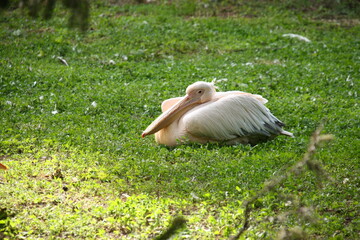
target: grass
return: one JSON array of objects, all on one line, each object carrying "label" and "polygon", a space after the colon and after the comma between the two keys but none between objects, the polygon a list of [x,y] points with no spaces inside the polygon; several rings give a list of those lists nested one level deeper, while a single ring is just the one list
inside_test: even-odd
[{"label": "grass", "polygon": [[[245,235],[251,239],[273,239],[281,229],[301,227],[311,239],[357,239],[360,233],[359,224],[359,79],[360,27],[358,19],[326,20],[310,14],[296,13],[287,9],[272,7],[255,8],[255,15],[237,13],[229,17],[216,17],[197,14],[189,1],[179,14],[171,4],[160,7],[154,4],[117,6],[97,3],[91,12],[91,30],[83,33],[66,28],[66,12],[58,7],[54,18],[47,22],[24,17],[20,10],[3,12],[0,18],[0,96],[1,126],[0,144],[1,162],[11,169],[0,172],[0,237],[12,239],[145,239],[157,236],[168,227],[175,216],[185,216],[187,227],[176,238],[195,239],[224,239],[236,233],[244,211],[242,203],[256,191],[262,188],[266,180],[281,173],[302,158],[312,132],[326,118],[325,132],[333,134],[336,139],[319,150],[316,156],[333,180],[323,184],[323,188],[317,188],[318,179],[310,172],[291,177],[273,193],[268,194],[255,203],[250,228]],[[182,95],[189,84],[199,80],[210,81],[214,79],[228,79],[217,84],[222,91],[239,90],[260,94],[270,100],[267,105],[276,116],[287,124],[286,130],[293,132],[296,138],[279,137],[273,141],[255,146],[186,145],[170,149],[156,144],[152,137],[141,138],[141,133],[160,112],[161,100]],[[305,206],[311,209],[311,219],[301,217],[293,211],[297,206]],[[311,43],[283,37],[287,33],[294,33],[309,37]],[[64,65],[57,57],[65,59],[69,66]]]}]

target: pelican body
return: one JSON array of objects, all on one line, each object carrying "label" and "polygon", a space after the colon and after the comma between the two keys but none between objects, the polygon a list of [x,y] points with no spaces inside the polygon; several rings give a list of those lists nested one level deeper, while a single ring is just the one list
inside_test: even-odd
[{"label": "pelican body", "polygon": [[216,92],[216,88],[213,83],[199,81],[194,83],[187,87],[185,96],[173,98],[166,100],[162,103],[162,114],[149,125],[142,134],[142,138],[148,135],[155,134],[156,143],[173,146],[190,142],[204,143],[213,142],[225,143],[230,145],[235,144],[249,144],[254,145],[260,142],[270,140],[279,135],[285,135],[293,138],[293,134],[282,129],[284,124],[274,116],[264,104],[268,101],[263,96],[238,91],[220,92]]}]

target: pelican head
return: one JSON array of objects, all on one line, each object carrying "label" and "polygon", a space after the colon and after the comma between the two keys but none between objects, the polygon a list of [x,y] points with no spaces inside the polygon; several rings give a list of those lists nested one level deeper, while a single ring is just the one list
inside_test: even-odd
[{"label": "pelican head", "polygon": [[188,96],[192,98],[197,99],[199,103],[204,103],[211,100],[214,95],[216,91],[215,89],[216,89],[213,83],[204,82],[202,81],[198,81],[188,86],[186,90],[186,94],[188,94],[184,97]]},{"label": "pelican head", "polygon": [[142,134],[142,137],[153,134],[164,128],[168,126],[175,120],[179,118],[186,112],[195,106],[206,102],[211,100],[215,93],[216,92],[214,84],[201,81],[194,83],[187,87],[186,91],[186,95],[178,102],[169,109],[163,113],[148,126]]}]

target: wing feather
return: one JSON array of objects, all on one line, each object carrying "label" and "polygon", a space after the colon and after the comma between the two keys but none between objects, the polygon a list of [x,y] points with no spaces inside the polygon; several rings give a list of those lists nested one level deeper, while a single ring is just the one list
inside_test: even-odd
[{"label": "wing feather", "polygon": [[203,104],[196,107],[191,110],[184,115],[180,122],[185,127],[185,131],[193,136],[201,138],[206,138],[219,141],[225,141],[241,137],[260,135],[270,137],[274,135],[279,135],[283,131],[281,127],[283,124],[266,108],[262,102],[252,96],[244,94],[237,94],[223,97],[215,101]]}]

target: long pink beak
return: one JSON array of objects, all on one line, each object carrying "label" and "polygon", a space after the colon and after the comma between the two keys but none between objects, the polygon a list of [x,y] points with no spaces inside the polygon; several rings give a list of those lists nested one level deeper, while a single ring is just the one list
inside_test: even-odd
[{"label": "long pink beak", "polygon": [[174,121],[179,118],[193,105],[199,100],[187,94],[184,98],[171,107],[171,108],[164,112],[149,125],[142,134],[142,137],[153,134],[164,128],[168,126]]}]

